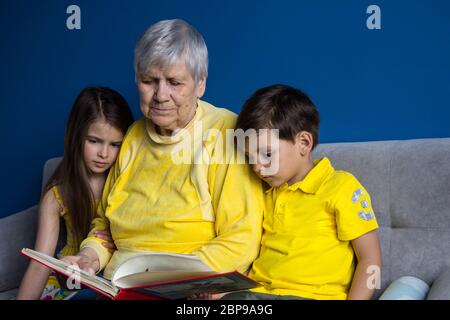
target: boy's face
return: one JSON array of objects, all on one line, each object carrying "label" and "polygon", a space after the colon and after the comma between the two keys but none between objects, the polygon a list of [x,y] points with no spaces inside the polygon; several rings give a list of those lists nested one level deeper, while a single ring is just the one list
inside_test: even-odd
[{"label": "boy's face", "polygon": [[246,155],[248,156],[250,165],[252,165],[254,172],[263,180],[273,187],[277,187],[285,183],[290,185],[303,179],[305,166],[305,158],[302,154],[302,145],[301,141],[292,142],[287,140],[279,139],[275,129],[269,130],[259,130],[257,137],[250,138],[246,146]]}]

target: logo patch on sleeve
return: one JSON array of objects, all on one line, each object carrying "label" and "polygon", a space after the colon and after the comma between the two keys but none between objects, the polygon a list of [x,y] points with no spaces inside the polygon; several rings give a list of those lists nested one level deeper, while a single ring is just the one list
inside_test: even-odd
[{"label": "logo patch on sleeve", "polygon": [[355,190],[352,196],[352,202],[355,203],[359,200],[360,196],[364,193],[363,192],[361,189],[356,189],[358,190]]},{"label": "logo patch on sleeve", "polygon": [[372,220],[374,218],[374,214],[372,212],[368,212],[362,211],[358,213],[359,218],[363,220],[368,221]]}]

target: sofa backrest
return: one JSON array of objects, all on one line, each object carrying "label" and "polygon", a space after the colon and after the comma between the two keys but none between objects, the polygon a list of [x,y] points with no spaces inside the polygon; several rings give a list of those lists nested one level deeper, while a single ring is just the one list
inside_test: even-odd
[{"label": "sofa backrest", "polygon": [[42,183],[42,191],[43,191],[46,184],[49,179],[56,169],[56,168],[61,161],[62,159],[62,157],[55,157],[55,158],[48,159],[44,165]]},{"label": "sofa backrest", "polygon": [[441,139],[420,139],[400,141],[386,141],[351,143],[320,144],[314,152],[314,158],[328,157],[336,169],[350,171],[364,185],[370,194],[380,228],[378,232],[382,248],[383,263],[381,288],[383,289],[392,281],[402,276],[415,276],[431,284],[443,269],[450,264],[450,137]]}]

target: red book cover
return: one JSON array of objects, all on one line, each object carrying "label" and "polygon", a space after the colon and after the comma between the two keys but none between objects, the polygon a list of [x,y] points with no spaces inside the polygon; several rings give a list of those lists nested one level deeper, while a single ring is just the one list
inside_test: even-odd
[{"label": "red book cover", "polygon": [[204,293],[220,293],[250,289],[260,285],[237,271],[222,273],[215,272],[193,255],[187,255],[167,253],[152,253],[138,254],[122,262],[116,269],[110,281],[69,265],[62,261],[36,251],[25,248],[20,253],[50,268],[66,277],[70,283],[80,283],[113,300],[149,300],[172,299],[185,299],[195,294]]}]

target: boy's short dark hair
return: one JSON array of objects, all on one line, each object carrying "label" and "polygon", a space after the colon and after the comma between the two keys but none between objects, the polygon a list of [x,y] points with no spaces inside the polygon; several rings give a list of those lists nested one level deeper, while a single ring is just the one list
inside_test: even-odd
[{"label": "boy's short dark hair", "polygon": [[318,144],[320,116],[314,104],[308,96],[300,90],[286,85],[277,84],[259,89],[246,101],[237,120],[236,129],[241,129],[245,131],[249,129],[279,129],[279,138],[295,142],[295,136],[302,131],[306,131],[312,134],[313,138],[313,144],[312,149]]}]

